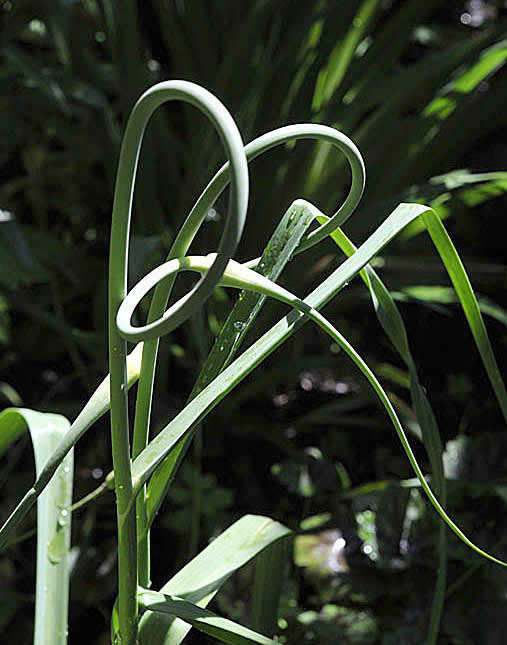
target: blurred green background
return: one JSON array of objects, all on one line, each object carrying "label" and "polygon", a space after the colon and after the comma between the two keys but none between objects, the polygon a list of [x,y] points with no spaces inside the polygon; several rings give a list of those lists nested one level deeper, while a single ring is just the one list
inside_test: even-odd
[{"label": "blurred green background", "polygon": [[[106,372],[106,274],[112,193],[121,137],[130,109],[141,92],[160,79],[179,78],[198,82],[218,96],[236,119],[245,142],[273,128],[306,120],[336,126],[354,140],[365,158],[368,184],[362,203],[345,230],[358,245],[403,200],[433,204],[462,255],[483,310],[500,366],[507,364],[507,280],[504,223],[507,183],[507,6],[504,0],[310,0],[149,0],[119,3],[106,0],[5,0],[0,5],[0,404],[55,411],[73,418]],[[411,645],[424,642],[437,572],[437,518],[422,497],[392,429],[362,379],[316,328],[307,327],[262,366],[206,420],[189,459],[183,465],[153,532],[154,587],[164,581],[213,536],[245,512],[269,514],[298,532],[280,609],[279,638],[286,643]],[[470,335],[439,260],[423,230],[413,224],[374,264],[399,302],[421,378],[437,417],[442,437],[450,514],[474,541],[501,557],[507,556],[507,432]],[[206,120],[193,108],[172,103],[158,111],[147,130],[136,187],[130,275],[132,283],[162,260],[192,204],[224,158],[220,144]],[[295,198],[305,197],[331,215],[346,193],[350,179],[346,160],[324,145],[299,142],[270,153],[252,164],[249,217],[237,259],[259,256],[283,212]],[[115,516],[112,494],[74,514],[69,643],[107,644],[110,612],[116,586]],[[505,643],[507,576],[501,568],[486,564],[450,535],[447,590],[439,643],[460,645]],[[161,344],[153,422],[154,432],[183,406],[199,367],[236,296],[218,288],[201,313]],[[326,309],[328,316],[374,366],[409,430],[417,456],[430,471],[407,388],[407,375],[377,323],[364,288],[356,280]],[[35,553],[33,514],[0,560],[0,629],[4,642],[31,642]],[[101,421],[77,446],[75,499],[91,491],[111,468],[107,421]],[[343,260],[328,240],[290,264],[281,280],[302,297]],[[33,466],[28,440],[20,442],[2,459],[0,473],[2,518],[33,480]],[[253,570],[249,567],[218,597],[219,610],[247,623]],[[227,202],[226,194],[209,214],[192,252],[210,252],[217,245]],[[246,342],[251,342],[284,311],[268,303]],[[188,643],[208,643],[205,636],[191,634]]]}]

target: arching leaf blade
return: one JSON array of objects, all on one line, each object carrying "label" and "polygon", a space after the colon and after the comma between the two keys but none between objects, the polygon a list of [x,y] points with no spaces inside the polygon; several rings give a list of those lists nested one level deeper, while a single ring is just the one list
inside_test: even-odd
[{"label": "arching leaf blade", "polygon": [[[276,521],[262,516],[246,515],[237,521],[224,531],[168,581],[161,589],[161,593],[177,596],[205,608],[221,587],[234,572],[254,558],[265,549],[290,535],[290,530]],[[146,612],[141,619],[139,630],[140,643],[156,642],[165,645],[179,645],[192,627],[187,623],[170,616],[153,612]]]},{"label": "arching leaf blade", "polygon": [[[180,439],[188,433],[194,424],[201,420],[258,365],[309,319],[296,311],[292,311],[276,324],[231,364],[194,399],[152,440],[148,446],[133,462],[132,471],[134,488],[136,489],[144,483],[176,445]],[[429,209],[419,204],[401,204],[358,249],[356,253],[348,259],[314,290],[304,301],[310,306],[319,309],[329,302],[343,287],[352,278],[387,244],[409,223]]]},{"label": "arching leaf blade", "polygon": [[[409,348],[407,332],[399,310],[390,293],[372,267],[368,264],[360,275],[369,291],[376,314],[379,322],[409,370],[411,395],[417,418],[421,428],[423,442],[428,454],[435,481],[435,486],[441,502],[445,505],[446,499],[446,483],[443,465],[443,447],[436,418],[419,379],[415,363]],[[445,523],[439,526],[439,554],[438,573],[429,626],[428,643],[434,643],[438,634],[445,595],[447,572],[447,558],[446,547],[447,539]],[[357,249],[339,228],[330,236],[347,256],[351,256]]]},{"label": "arching leaf blade", "polygon": [[[71,512],[73,476],[73,451],[70,451],[57,470],[47,487],[37,500],[37,550],[34,645],[66,645],[67,639],[69,578],[70,574],[68,556],[70,546]],[[39,473],[70,426],[69,420],[60,415],[40,412],[22,408],[10,408],[0,413],[0,436],[5,446],[8,438],[12,441],[28,430],[32,441],[37,474]]]},{"label": "arching leaf blade", "polygon": [[276,645],[277,642],[244,626],[222,617],[180,598],[141,588],[138,596],[141,606],[152,611],[177,617],[204,633],[218,639],[219,641],[233,645],[246,645],[250,644],[267,645]]},{"label": "arching leaf blade", "polygon": [[507,392],[495,357],[478,302],[463,264],[441,220],[433,211],[429,210],[424,215],[424,221],[434,244],[445,266],[455,290],[471,331],[489,379],[505,420],[507,421]]}]

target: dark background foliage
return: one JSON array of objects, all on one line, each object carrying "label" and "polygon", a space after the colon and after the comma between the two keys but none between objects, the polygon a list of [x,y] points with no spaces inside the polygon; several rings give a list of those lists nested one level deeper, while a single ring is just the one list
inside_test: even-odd
[{"label": "dark background foliage", "polygon": [[[506,10],[503,2],[449,0],[233,1],[148,1],[117,4],[109,0],[2,1],[1,5],[0,72],[2,85],[0,131],[0,403],[56,411],[73,418],[106,371],[106,272],[112,191],[121,138],[128,114],[139,93],[161,79],[182,78],[200,83],[220,97],[233,114],[246,141],[276,126],[307,120],[334,125],[353,138],[365,157],[368,179],[365,197],[346,230],[358,244],[403,200],[434,204],[461,252],[481,302],[500,365],[505,365],[507,285],[502,214],[505,210],[507,141]],[[299,532],[281,604],[280,638],[286,642],[410,644],[424,642],[436,575],[438,520],[419,492],[398,441],[363,381],[316,329],[308,328],[266,362],[204,422],[153,531],[153,583],[156,588],[213,536],[245,512],[267,513]],[[507,433],[462,314],[453,301],[447,278],[425,234],[414,227],[375,261],[378,270],[399,301],[422,380],[435,411],[442,436],[451,515],[477,543],[505,558]],[[131,271],[132,283],[162,260],[190,207],[223,158],[217,137],[196,110],[172,103],[158,112],[147,130],[136,188]],[[349,176],[345,161],[325,147],[303,142],[275,151],[252,165],[249,218],[238,258],[257,257],[288,204],[303,196],[331,214],[346,192]],[[75,514],[73,524],[70,642],[104,643],[108,641],[109,615],[116,588],[113,496],[105,496]],[[504,642],[507,577],[501,569],[485,563],[450,536],[448,585],[439,643],[496,645]],[[153,419],[154,432],[180,408],[235,296],[218,289],[202,313],[162,342]],[[378,371],[408,428],[417,426],[400,363],[378,325],[364,290],[354,281],[326,311]],[[4,642],[31,641],[35,540],[25,536],[1,555],[0,627]],[[78,445],[74,498],[90,492],[111,468],[107,421],[101,421]],[[328,241],[289,266],[282,280],[304,295],[343,260]],[[2,517],[33,480],[28,440],[23,440],[2,460]],[[252,569],[245,570],[217,599],[219,610],[248,622]],[[227,196],[211,211],[193,250],[210,252],[217,242]],[[268,303],[251,336],[258,336],[283,310]],[[429,468],[424,446],[412,435],[417,456]],[[33,514],[18,535],[35,526]],[[205,642],[204,637],[191,635],[188,642]]]}]

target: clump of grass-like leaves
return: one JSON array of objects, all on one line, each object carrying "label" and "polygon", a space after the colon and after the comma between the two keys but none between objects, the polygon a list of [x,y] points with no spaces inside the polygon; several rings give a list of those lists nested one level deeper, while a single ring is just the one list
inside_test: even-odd
[{"label": "clump of grass-like leaves", "polygon": [[[507,396],[474,293],[457,253],[441,221],[431,208],[418,204],[400,204],[357,249],[340,228],[355,211],[364,189],[365,171],[361,155],[350,139],[331,127],[301,123],[270,132],[245,145],[229,112],[210,92],[186,81],[170,81],[153,86],[139,98],[129,119],[120,154],[114,199],[109,268],[109,374],[71,425],[62,417],[18,409],[6,410],[0,417],[0,452],[29,428],[36,453],[37,479],[0,530],[2,543],[38,499],[38,531],[35,645],[66,642],[68,572],[72,479],[72,448],[97,419],[110,409],[114,473],[106,481],[116,492],[118,555],[118,598],[111,615],[112,641],[124,645],[181,643],[192,626],[226,643],[274,643],[277,596],[269,567],[278,566],[286,551],[279,545],[291,535],[289,529],[266,517],[247,515],[233,524],[157,591],[151,590],[150,530],[196,428],[206,415],[267,357],[307,322],[314,322],[339,346],[364,376],[387,413],[423,491],[443,521],[439,543],[440,565],[427,642],[436,641],[445,590],[446,563],[445,524],[476,553],[503,566],[507,564],[475,545],[445,512],[446,488],[442,460],[442,447],[436,421],[419,379],[402,318],[391,295],[368,262],[415,220],[426,228],[455,289],[502,412],[507,420]],[[229,161],[213,177],[193,207],[175,239],[166,262],[149,273],[127,293],[128,248],[133,192],[140,149],[147,123],[160,104],[175,100],[188,102],[205,114],[218,132]],[[348,197],[330,218],[308,202],[297,198],[285,213],[261,256],[241,264],[233,259],[244,227],[249,193],[248,162],[273,147],[297,139],[316,139],[337,148],[350,164],[352,179]],[[382,327],[408,369],[412,399],[433,472],[432,489],[418,463],[392,403],[375,374],[342,333],[320,311],[356,275],[363,279]],[[242,291],[196,379],[187,404],[153,439],[149,433],[154,378],[160,337],[176,329],[201,307],[218,285]],[[287,262],[330,235],[348,258],[312,292],[302,299],[276,283]],[[206,607],[234,571],[262,552],[253,598],[256,631],[210,612]],[[230,183],[229,211],[217,251],[206,256],[187,256],[191,243],[210,209]],[[288,306],[288,313],[245,351],[236,355],[244,337],[268,296]],[[202,275],[190,292],[166,309],[177,274],[186,270]],[[146,324],[138,327],[131,324],[136,307],[154,289]],[[138,380],[132,446],[127,409],[129,387]],[[128,354],[128,341],[138,343]]]}]

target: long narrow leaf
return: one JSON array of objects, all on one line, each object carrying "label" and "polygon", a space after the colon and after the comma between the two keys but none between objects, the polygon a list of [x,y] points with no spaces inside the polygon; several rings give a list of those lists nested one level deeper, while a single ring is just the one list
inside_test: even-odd
[{"label": "long narrow leaf", "polygon": [[[34,645],[66,645],[67,639],[69,578],[70,574],[68,556],[70,546],[71,512],[73,476],[73,451],[69,451],[37,503],[37,561],[35,607]],[[23,432],[29,431],[35,456],[36,470],[38,474],[71,424],[65,417],[21,408],[9,408],[0,414],[0,435],[5,446],[8,437],[13,440]]]},{"label": "long narrow leaf", "polygon": [[[419,381],[414,361],[408,348],[407,338],[402,319],[392,298],[376,273],[368,266],[362,276],[370,291],[378,318],[383,327],[409,368],[411,390],[417,417],[423,433],[423,440],[427,449],[440,498],[445,503],[446,489],[442,458],[443,450],[436,420],[425,393]],[[423,214],[423,221],[443,261],[455,287],[458,298],[462,306],[497,398],[505,417],[506,403],[505,385],[500,375],[478,304],[461,261],[441,221],[433,211],[430,210]],[[440,556],[439,571],[428,637],[430,643],[435,644],[445,595],[446,561],[445,548],[446,538],[442,528],[439,537],[439,550]],[[330,235],[347,255],[351,255],[356,249],[339,229]],[[320,217],[320,223],[325,223],[325,217]]]},{"label": "long narrow leaf", "polygon": [[[162,587],[161,593],[178,596],[201,607],[205,607],[234,572],[271,545],[290,535],[289,529],[267,517],[248,515],[237,521],[210,543],[207,547],[188,563]],[[157,643],[161,645],[179,645],[190,630],[190,625],[172,617],[158,613],[146,612],[141,619],[139,629],[139,637],[142,644]]]},{"label": "long narrow leaf", "polygon": [[268,645],[277,645],[275,641],[234,622],[219,616],[209,611],[182,599],[157,592],[144,589],[140,589],[138,597],[141,606],[152,611],[167,614],[178,617],[205,634],[212,636],[223,642],[233,645],[245,645],[249,644]]},{"label": "long narrow leaf", "polygon": [[324,102],[327,102],[339,86],[345,75],[355,53],[356,49],[366,30],[379,4],[379,0],[365,0],[361,5],[356,14],[343,40],[338,42],[331,54],[326,67],[322,68],[317,79],[316,87],[312,107],[314,111],[319,111]]},{"label": "long narrow leaf", "polygon": [[507,392],[496,361],[478,303],[463,264],[442,222],[432,210],[428,210],[423,216],[429,233],[446,268],[462,307],[482,360],[505,420],[507,421]]},{"label": "long narrow leaf", "polygon": [[[310,303],[310,297],[303,301],[281,287],[243,266],[231,260],[221,280],[221,284],[238,288],[250,288],[275,298],[293,307],[301,314],[313,320],[346,352],[367,379],[382,403],[391,420],[413,469],[430,501],[441,517],[459,538],[472,549],[484,557],[503,566],[507,566],[505,562],[489,554],[473,543],[450,518],[429,486],[408,442],[405,432],[387,395],[371,370],[350,344]],[[129,321],[132,312],[145,294],[159,281],[184,269],[205,273],[213,263],[214,256],[205,257],[183,258],[169,262],[148,274],[131,292],[120,308],[117,321],[120,333],[127,338],[135,338],[139,333],[121,321]],[[138,491],[153,468],[157,466],[178,439],[186,432],[186,428],[174,429],[179,433],[171,437],[171,423],[162,432],[163,438],[157,447],[161,450],[155,460],[154,445],[158,443],[159,435],[138,458],[143,470],[136,472],[136,462],[133,467],[134,491]],[[392,227],[387,227],[383,230],[383,224],[357,252],[342,265],[362,259],[365,247],[370,250],[373,241],[384,244]],[[238,381],[237,377],[224,385],[228,392]],[[180,417],[185,415],[199,396],[180,413]],[[359,263],[352,275],[358,273],[365,264]],[[407,205],[402,205],[399,210],[406,215]],[[213,387],[213,382],[200,396]],[[144,463],[142,458],[146,455],[148,463]]]}]

